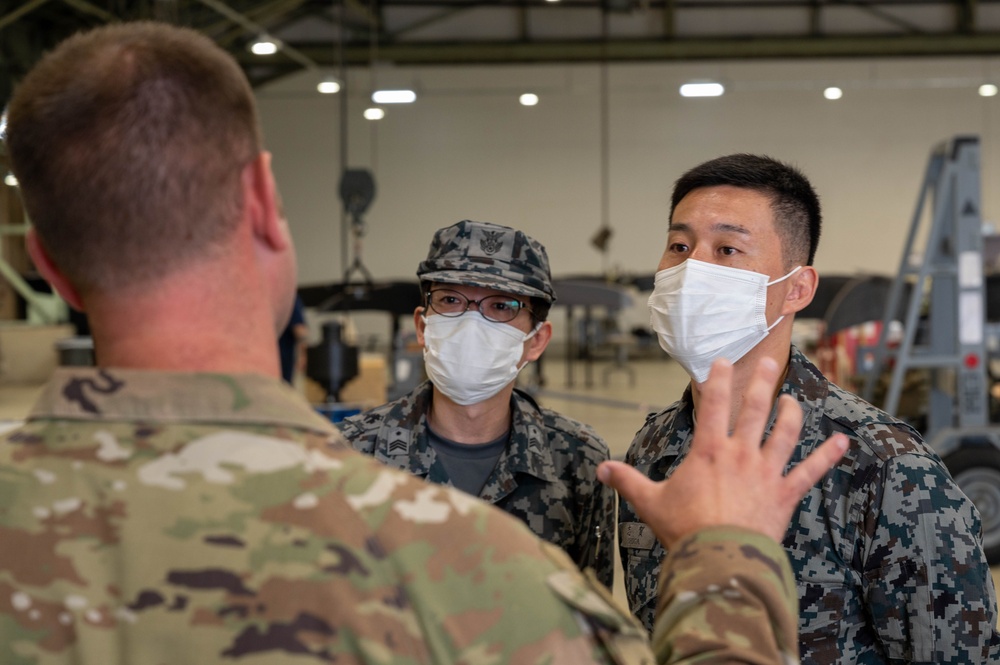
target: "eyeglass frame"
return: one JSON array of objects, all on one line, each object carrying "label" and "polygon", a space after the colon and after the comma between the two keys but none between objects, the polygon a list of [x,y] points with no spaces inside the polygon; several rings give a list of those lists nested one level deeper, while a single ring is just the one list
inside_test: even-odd
[{"label": "eyeglass frame", "polygon": [[[431,290],[424,292],[426,307],[435,313],[450,318],[457,318],[469,311],[470,307],[474,304],[476,312],[486,320],[495,323],[511,323],[520,315],[521,311],[525,311],[533,317],[534,313],[529,303],[513,295],[503,294],[496,294],[485,296],[477,300],[469,298],[459,291],[446,288],[439,288]],[[504,298],[518,303],[519,307],[516,312],[509,320],[498,320],[488,317],[481,308],[481,303],[491,298]],[[441,312],[436,309],[431,302],[431,294],[444,291],[453,294],[466,302],[465,306],[460,312],[454,313]]]}]

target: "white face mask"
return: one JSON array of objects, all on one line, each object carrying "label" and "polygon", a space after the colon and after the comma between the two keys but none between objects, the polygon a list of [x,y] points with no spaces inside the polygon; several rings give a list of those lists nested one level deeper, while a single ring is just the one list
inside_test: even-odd
[{"label": "white face mask", "polygon": [[783,317],[768,327],[765,314],[767,287],[787,279],[802,267],[797,267],[784,276],[769,283],[765,274],[688,259],[679,265],[657,272],[654,278],[654,288],[648,302],[653,330],[657,333],[661,347],[682,366],[697,384],[707,379],[712,363],[718,358],[723,357],[734,363],[756,346]]},{"label": "white face mask", "polygon": [[424,360],[428,376],[438,390],[459,405],[469,405],[484,401],[497,394],[508,384],[515,379],[521,368],[520,362],[526,341],[536,334],[538,327],[530,333],[525,333],[511,325],[488,321],[477,312],[469,311],[458,317],[434,315],[424,317]]}]

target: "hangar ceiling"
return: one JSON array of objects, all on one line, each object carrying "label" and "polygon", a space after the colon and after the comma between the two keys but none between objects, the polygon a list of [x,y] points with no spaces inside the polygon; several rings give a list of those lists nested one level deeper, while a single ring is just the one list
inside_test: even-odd
[{"label": "hangar ceiling", "polygon": [[[557,0],[121,0],[0,0],[0,103],[5,103],[13,86],[40,54],[74,31],[114,21],[156,19],[193,27],[207,34],[237,57],[255,86],[303,69],[369,63],[372,59],[397,64],[512,63],[822,57],[980,55],[1000,55],[1000,0]],[[280,41],[283,47],[273,56],[256,56],[247,47],[263,32]]]}]

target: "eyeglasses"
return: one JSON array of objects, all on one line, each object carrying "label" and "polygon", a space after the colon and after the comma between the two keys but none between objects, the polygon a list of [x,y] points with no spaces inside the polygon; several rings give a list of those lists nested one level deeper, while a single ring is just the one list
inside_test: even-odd
[{"label": "eyeglasses", "polygon": [[457,317],[463,315],[472,305],[476,305],[478,312],[486,319],[494,322],[505,323],[514,320],[522,310],[530,311],[526,303],[506,295],[497,295],[489,296],[476,300],[471,300],[459,292],[446,289],[438,289],[426,293],[428,305],[434,312],[447,317]]}]

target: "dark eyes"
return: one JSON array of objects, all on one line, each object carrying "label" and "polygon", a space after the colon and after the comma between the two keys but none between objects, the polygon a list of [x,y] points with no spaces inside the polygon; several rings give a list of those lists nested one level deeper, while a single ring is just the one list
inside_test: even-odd
[{"label": "dark eyes", "polygon": [[[683,243],[676,242],[669,244],[668,249],[673,253],[686,253],[690,251],[690,247]],[[734,256],[739,252],[736,248],[729,246],[722,246],[716,251],[721,255],[727,257]]]}]

